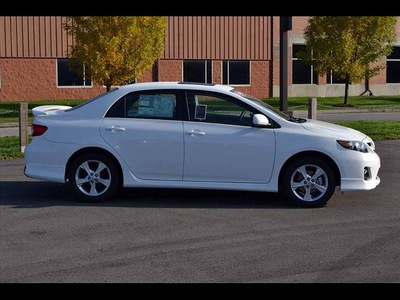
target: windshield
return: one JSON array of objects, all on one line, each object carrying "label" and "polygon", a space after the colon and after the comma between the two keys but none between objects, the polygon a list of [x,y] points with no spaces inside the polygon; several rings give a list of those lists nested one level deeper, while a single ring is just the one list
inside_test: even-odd
[{"label": "windshield", "polygon": [[257,104],[258,105],[263,107],[271,111],[276,115],[281,118],[283,118],[287,120],[290,120],[290,116],[286,114],[272,106],[261,100],[245,94],[236,90],[232,90],[232,92],[241,96]]}]

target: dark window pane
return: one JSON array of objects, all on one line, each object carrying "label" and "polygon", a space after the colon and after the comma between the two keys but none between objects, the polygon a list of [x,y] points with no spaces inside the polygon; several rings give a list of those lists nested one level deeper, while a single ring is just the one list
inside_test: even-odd
[{"label": "dark window pane", "polygon": [[90,67],[86,66],[85,69],[85,86],[90,86],[92,85],[91,76],[91,71]]},{"label": "dark window pane", "polygon": [[299,60],[295,60],[297,61],[293,61],[292,79],[292,83],[295,84],[311,84],[311,66],[308,66],[304,64]]},{"label": "dark window pane", "polygon": [[298,52],[303,51],[307,50],[306,49],[306,45],[292,45],[293,49],[292,47],[292,54],[293,52],[292,57],[294,58],[298,58]]},{"label": "dark window pane", "polygon": [[318,84],[319,83],[318,78],[318,72],[317,74],[314,70],[313,72],[313,82],[311,83],[316,84]]},{"label": "dark window pane", "polygon": [[340,79],[331,72],[327,74],[327,84],[340,84],[345,83],[345,80],[344,79]]},{"label": "dark window pane", "polygon": [[229,61],[229,84],[249,84],[250,82],[250,66],[249,61]]},{"label": "dark window pane", "polygon": [[58,81],[58,85],[61,86],[83,86],[83,78],[70,69],[68,59],[58,59],[57,61]]},{"label": "dark window pane", "polygon": [[206,62],[207,70],[207,82],[205,83],[212,83],[212,65],[211,60],[207,60]]},{"label": "dark window pane", "polygon": [[246,60],[230,60],[232,61],[225,60],[227,61],[223,61],[223,84],[233,85],[236,84],[250,84],[250,62]]},{"label": "dark window pane", "polygon": [[340,84],[345,83],[345,80],[344,79],[340,79],[336,76],[333,74],[332,79],[332,84]]},{"label": "dark window pane", "polygon": [[[203,122],[235,125],[250,126],[252,125],[252,115],[258,111],[239,102],[235,99],[227,96],[214,93],[188,92],[187,96],[188,102],[190,120]],[[199,106],[204,110],[202,115],[196,115],[196,109],[198,113]]]},{"label": "dark window pane", "polygon": [[400,61],[387,61],[386,75],[387,79],[386,78],[387,83],[400,83]]},{"label": "dark window pane", "polygon": [[318,82],[318,77],[317,73],[313,71],[313,67],[310,65],[305,64],[301,62],[301,61],[298,57],[298,53],[301,51],[305,51],[306,49],[306,45],[292,45],[292,83],[295,84],[317,84]]},{"label": "dark window pane", "polygon": [[183,63],[183,80],[187,82],[194,82],[205,83],[205,61],[203,60],[185,60]]},{"label": "dark window pane", "polygon": [[105,117],[145,118],[170,119],[176,119],[180,117],[177,110],[177,97],[175,93],[158,91],[154,92],[150,91],[146,92],[130,93],[119,100],[110,108]]},{"label": "dark window pane", "polygon": [[126,103],[126,97],[123,97],[123,98],[119,100],[115,103],[113,105],[108,111],[106,115],[106,117],[122,118],[126,116],[126,106],[125,101]]},{"label": "dark window pane", "polygon": [[393,47],[392,52],[387,58],[390,59],[400,59],[400,47],[396,46],[398,47]]},{"label": "dark window pane", "polygon": [[57,59],[57,78],[58,86],[91,86],[92,84],[90,73],[90,68],[86,68],[86,69],[82,67],[85,74],[85,80],[73,70],[71,68],[70,63],[70,59]]},{"label": "dark window pane", "polygon": [[223,84],[227,85],[228,83],[228,61],[224,60],[226,61],[223,61]]}]

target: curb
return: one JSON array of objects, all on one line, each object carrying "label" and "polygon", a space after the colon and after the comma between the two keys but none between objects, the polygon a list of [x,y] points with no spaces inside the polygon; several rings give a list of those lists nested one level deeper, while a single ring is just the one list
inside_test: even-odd
[{"label": "curb", "polygon": [[[6,128],[19,127],[19,123],[17,122],[13,123],[0,123],[0,128]],[[31,124],[28,124],[28,126],[31,126]]]},{"label": "curb", "polygon": [[[317,110],[317,113],[327,114],[332,113],[367,113],[380,112],[378,113],[387,112],[400,112],[400,108],[375,108],[377,109],[371,108],[373,109],[341,109],[335,110],[337,109],[325,110]],[[298,112],[302,112],[300,111],[295,111]],[[308,111],[306,110],[305,110],[306,112]]]}]

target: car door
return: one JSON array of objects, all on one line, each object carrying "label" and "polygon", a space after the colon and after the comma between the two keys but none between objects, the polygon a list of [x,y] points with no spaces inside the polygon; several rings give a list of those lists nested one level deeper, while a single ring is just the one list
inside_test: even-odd
[{"label": "car door", "polygon": [[183,166],[183,124],[180,114],[179,93],[172,91],[146,91],[144,92],[134,92],[127,95],[114,104],[107,113],[101,125],[101,134],[104,139],[120,156],[125,162],[133,174],[140,179],[157,180],[182,180]]},{"label": "car door", "polygon": [[252,115],[258,111],[248,106],[231,97],[219,93],[188,92],[187,96],[189,115],[189,120],[184,122],[184,165],[183,180],[188,181],[198,181],[244,183],[265,183],[270,180],[273,168],[275,155],[275,136],[273,128],[257,128],[252,126]]}]

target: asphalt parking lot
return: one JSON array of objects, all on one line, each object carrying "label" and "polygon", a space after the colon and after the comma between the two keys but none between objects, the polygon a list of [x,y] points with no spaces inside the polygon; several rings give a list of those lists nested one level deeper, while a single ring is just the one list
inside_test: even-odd
[{"label": "asphalt parking lot", "polygon": [[382,158],[381,184],[371,191],[341,193],[337,191],[326,207],[315,209],[302,209],[285,206],[276,194],[220,191],[124,189],[114,201],[96,205],[78,202],[70,196],[68,189],[63,185],[29,179],[23,175],[23,159],[0,161],[0,223],[0,283],[400,283],[400,198],[397,187],[400,181],[400,140],[377,142],[377,151]]}]

